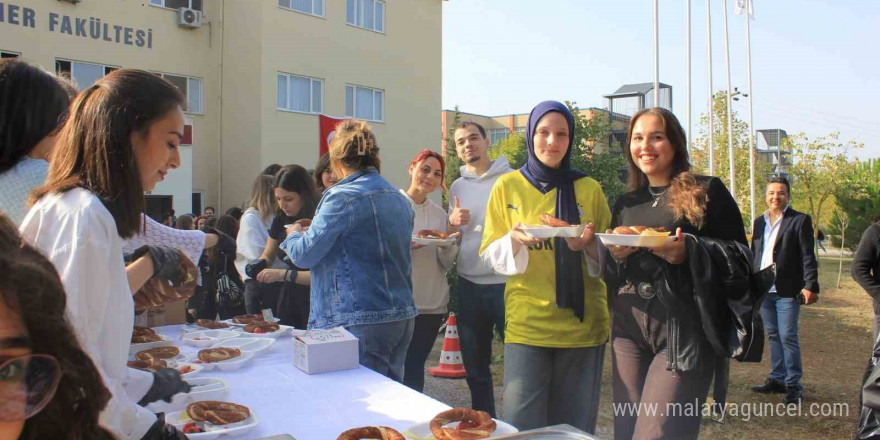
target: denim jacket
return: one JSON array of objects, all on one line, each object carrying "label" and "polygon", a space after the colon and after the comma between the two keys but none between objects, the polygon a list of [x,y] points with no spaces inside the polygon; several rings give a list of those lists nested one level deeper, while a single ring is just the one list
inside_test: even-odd
[{"label": "denim jacket", "polygon": [[414,317],[418,313],[414,303],[411,275],[411,242],[414,214],[409,201],[372,167],[350,175],[325,191],[310,227],[305,233],[292,232],[279,246],[298,267],[311,270],[311,286],[309,328],[328,328],[339,326],[392,322]]}]

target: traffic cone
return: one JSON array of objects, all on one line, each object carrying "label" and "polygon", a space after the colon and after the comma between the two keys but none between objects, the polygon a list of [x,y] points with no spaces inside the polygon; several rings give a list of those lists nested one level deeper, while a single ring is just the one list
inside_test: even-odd
[{"label": "traffic cone", "polygon": [[457,327],[455,314],[450,312],[438,367],[434,367],[428,368],[428,372],[433,376],[451,378],[461,378],[467,376],[463,365]]}]

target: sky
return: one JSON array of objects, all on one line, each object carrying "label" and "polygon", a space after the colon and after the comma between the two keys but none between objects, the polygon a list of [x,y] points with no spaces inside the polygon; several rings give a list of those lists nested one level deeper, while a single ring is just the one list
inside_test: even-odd
[{"label": "sky", "polygon": [[[605,96],[625,84],[653,82],[653,1],[647,0],[451,0],[443,2],[443,108],[492,116],[529,112],[536,103],[548,99],[576,101],[580,107],[607,107]],[[838,130],[842,141],[854,140],[865,144],[855,155],[863,159],[880,157],[880,118],[877,113],[880,90],[880,3],[870,0],[753,0],[755,14],[751,24],[753,114],[756,129],[782,128],[790,134],[803,132],[812,139]],[[662,0],[659,13],[659,81],[673,87],[673,110],[684,126],[687,112],[686,0]],[[699,117],[708,110],[708,88],[706,0],[691,0],[691,116],[695,134]],[[743,15],[734,15],[733,0],[728,5],[731,85],[748,94],[745,24]],[[722,0],[711,0],[713,89],[727,90]],[[742,98],[732,106],[740,119],[748,121],[748,101]]]}]

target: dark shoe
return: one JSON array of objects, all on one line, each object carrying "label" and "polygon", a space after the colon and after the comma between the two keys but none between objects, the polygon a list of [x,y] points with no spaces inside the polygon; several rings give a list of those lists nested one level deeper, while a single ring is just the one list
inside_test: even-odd
[{"label": "dark shoe", "polygon": [[786,393],[782,401],[786,404],[796,404],[803,400],[803,392],[801,388],[786,387]]},{"label": "dark shoe", "polygon": [[763,385],[750,387],[753,392],[764,394],[771,394],[784,393],[787,391],[785,385],[772,379],[768,378]]}]

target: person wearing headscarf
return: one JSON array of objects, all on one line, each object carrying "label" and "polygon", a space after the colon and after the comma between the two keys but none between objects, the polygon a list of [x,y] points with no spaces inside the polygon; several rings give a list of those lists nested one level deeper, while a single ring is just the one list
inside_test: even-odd
[{"label": "person wearing headscarf", "polygon": [[[609,316],[604,282],[599,277],[599,254],[594,230],[604,231],[610,223],[610,210],[599,183],[571,167],[574,126],[574,117],[566,106],[556,101],[546,101],[537,105],[530,114],[526,134],[528,161],[520,170],[500,177],[492,188],[488,202],[480,256],[499,273],[508,276],[505,291],[506,323],[505,335],[503,409],[504,420],[523,430],[564,423],[592,433],[596,425],[605,344],[609,336]],[[541,224],[540,216],[545,213],[574,225],[587,225],[579,237],[536,238],[524,232],[523,227]]]}]

